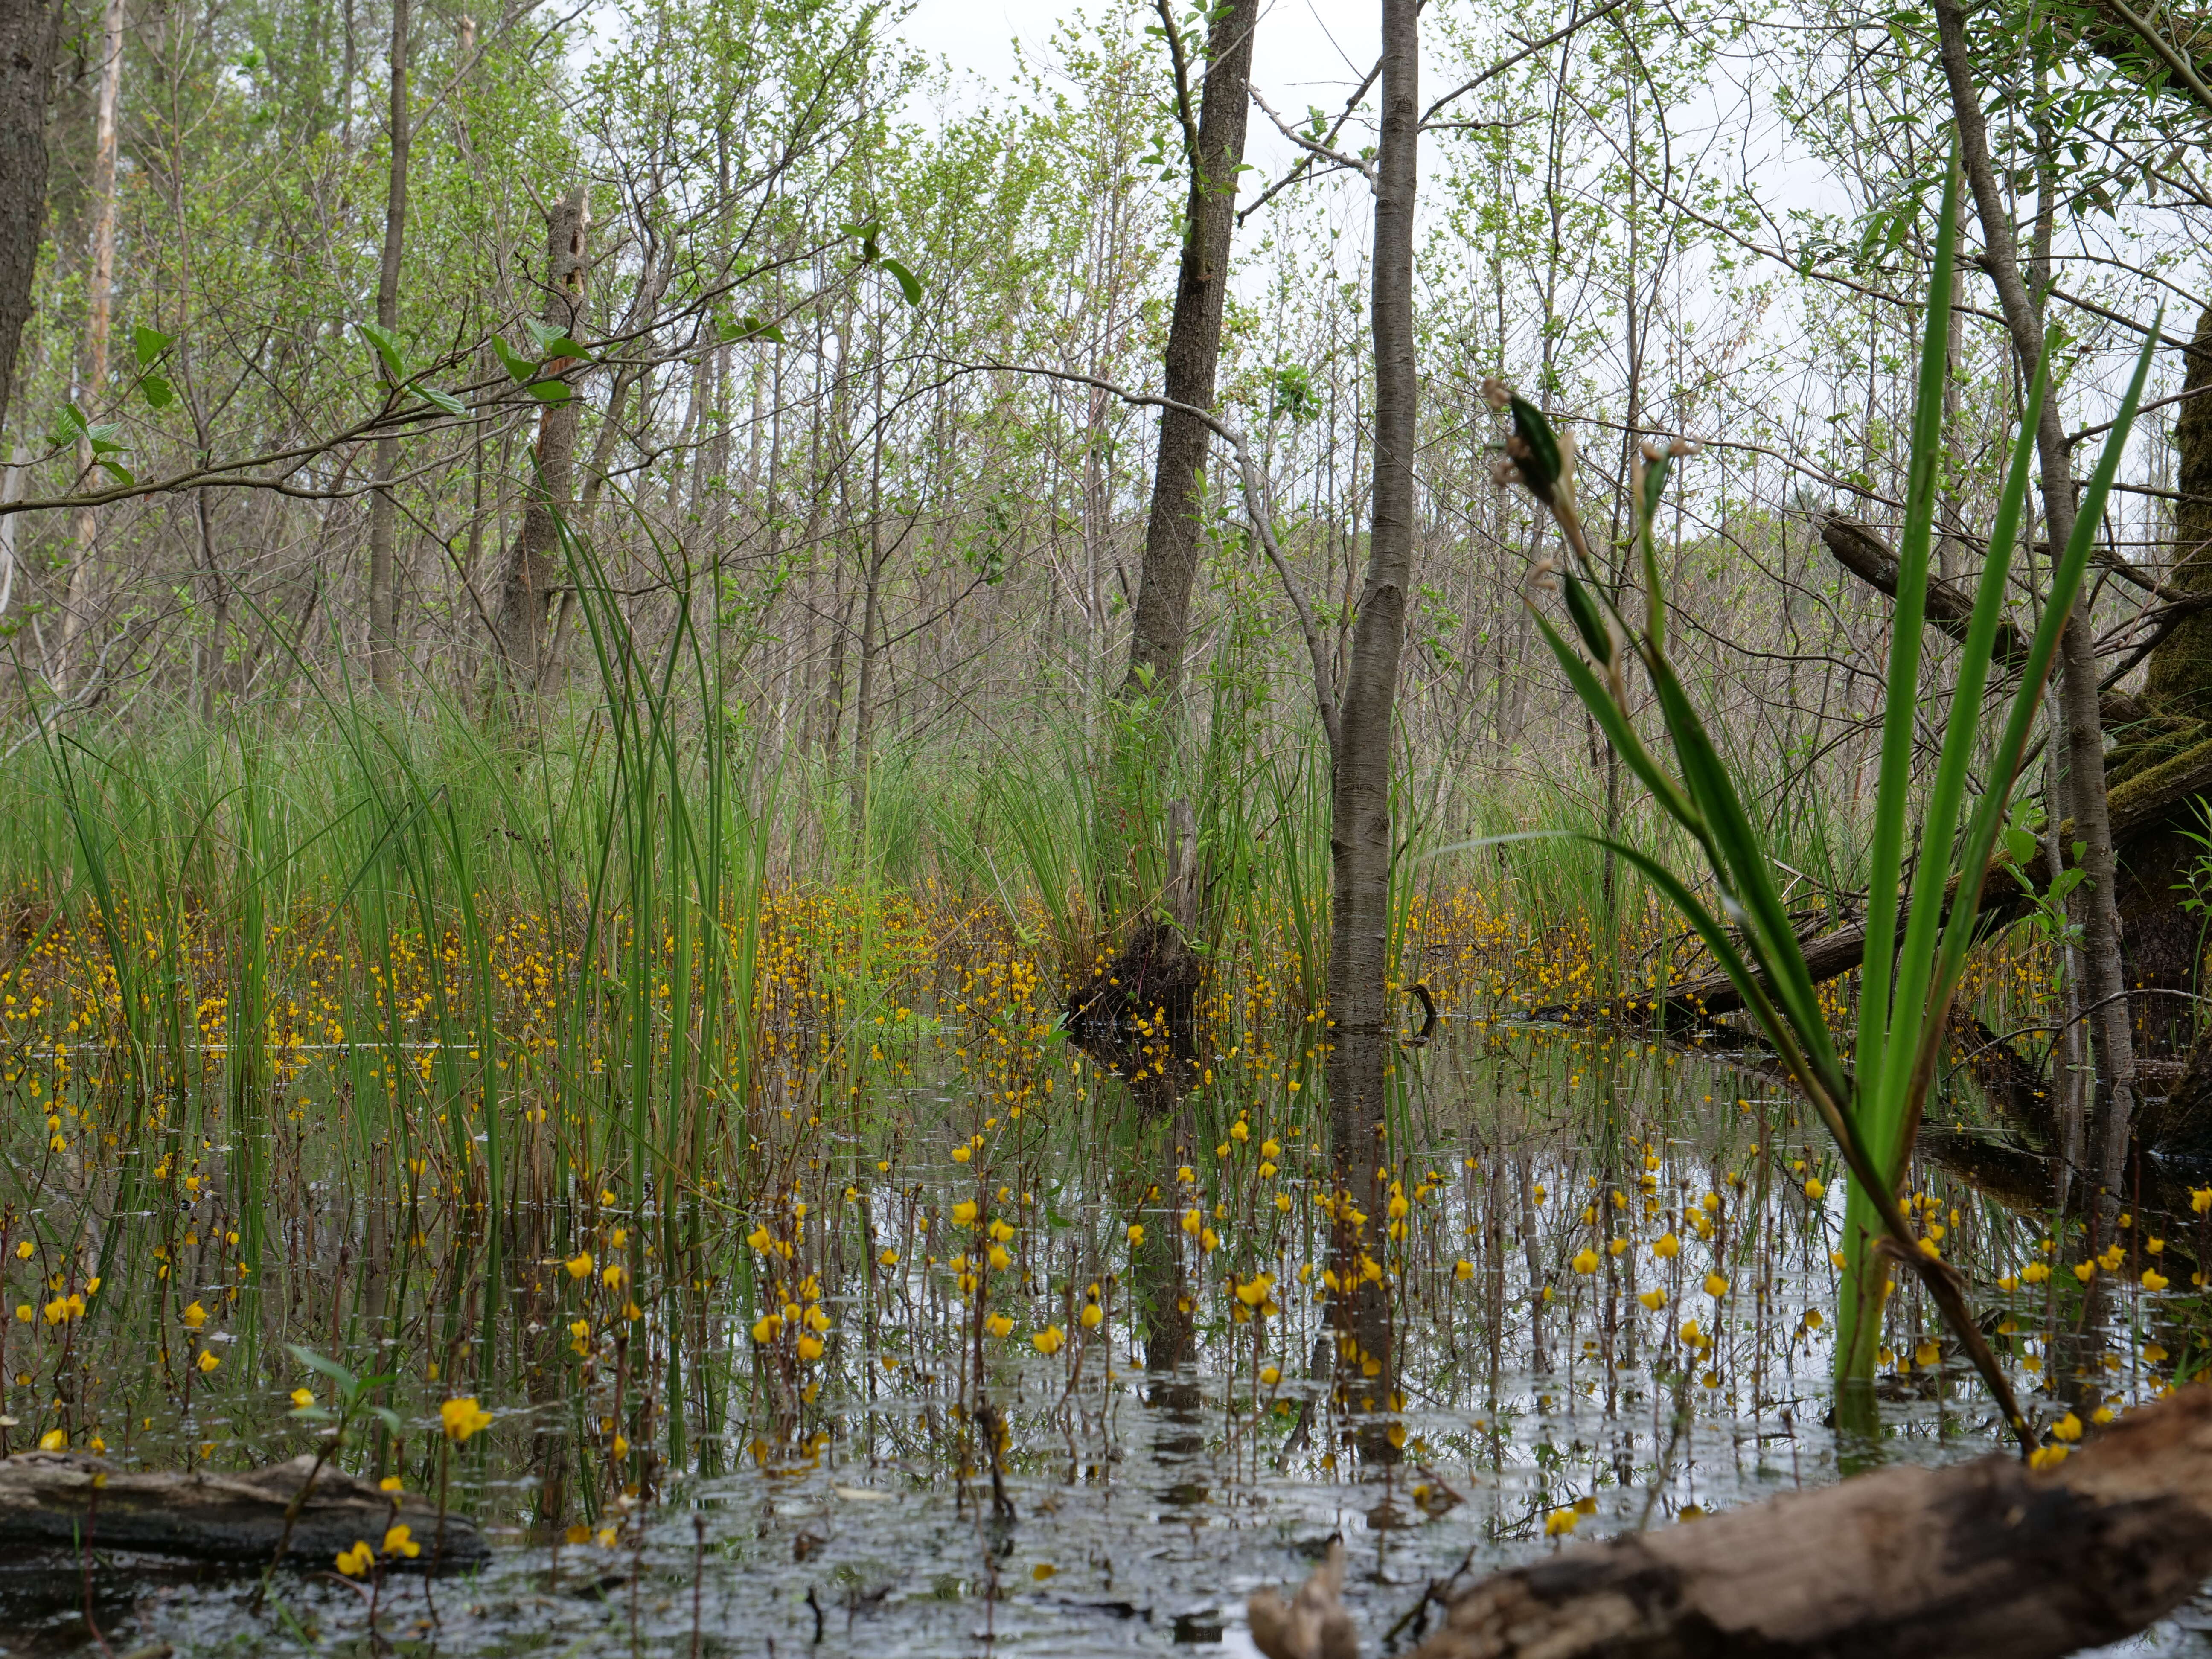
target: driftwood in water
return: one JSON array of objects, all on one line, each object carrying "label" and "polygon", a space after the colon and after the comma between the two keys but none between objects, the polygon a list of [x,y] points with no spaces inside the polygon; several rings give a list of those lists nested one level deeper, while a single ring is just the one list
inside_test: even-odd
[{"label": "driftwood in water", "polygon": [[[284,1535],[286,1511],[314,1466],[310,1455],[246,1474],[125,1470],[98,1456],[32,1451],[0,1460],[0,1548],[78,1547],[132,1550],[255,1565],[270,1563]],[[288,1561],[325,1567],[360,1540],[376,1549],[394,1522],[409,1526],[422,1553],[391,1563],[410,1571],[447,1571],[481,1565],[489,1552],[474,1523],[450,1514],[441,1522],[434,1508],[412,1493],[397,1498],[369,1482],[325,1466],[317,1475],[295,1522],[286,1547]]]},{"label": "driftwood in water", "polygon": [[2212,1389],[2198,1385],[2131,1414],[2079,1454],[2040,1474],[2001,1455],[1941,1469],[1897,1466],[1815,1492],[1790,1494],[1693,1523],[1580,1547],[1488,1579],[1452,1601],[1443,1626],[1416,1650],[1416,1659],[1690,1659],[1720,1655],[1798,1656],[2049,1659],[2136,1632],[2192,1595],[2212,1571]]}]

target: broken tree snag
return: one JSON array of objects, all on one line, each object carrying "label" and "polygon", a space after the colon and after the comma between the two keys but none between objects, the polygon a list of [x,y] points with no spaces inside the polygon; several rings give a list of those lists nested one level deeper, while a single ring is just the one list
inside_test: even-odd
[{"label": "broken tree snag", "polygon": [[2198,1385],[2132,1414],[2080,1454],[2040,1474],[2001,1455],[1941,1469],[1903,1466],[1731,1510],[1707,1521],[1581,1547],[1490,1578],[1453,1601],[1443,1626],[1414,1651],[1421,1659],[1698,1659],[1735,1653],[1771,1659],[1876,1654],[1890,1659],[1961,1659],[1978,1655],[2048,1659],[2130,1635],[2187,1600],[2212,1572],[2212,1390]]},{"label": "broken tree snag", "polygon": [[[1820,538],[1838,562],[1878,591],[1895,599],[1899,570],[1896,555],[1880,534],[1856,520],[1841,514],[1827,513],[1818,519]],[[1930,572],[1923,605],[1926,623],[1963,642],[1973,612],[1973,598],[1965,589]],[[2011,621],[2001,620],[1992,649],[1992,663],[2000,669],[2012,669],[2027,663],[2031,642]]]},{"label": "broken tree snag", "polygon": [[[125,1470],[98,1456],[32,1451],[0,1460],[0,1548],[97,1548],[135,1550],[256,1566],[270,1563],[284,1535],[286,1511],[315,1465],[307,1455],[250,1474]],[[489,1550],[475,1523],[450,1513],[443,1518],[420,1496],[388,1494],[369,1482],[325,1466],[315,1478],[286,1545],[286,1559],[295,1565],[329,1567],[337,1554],[364,1540],[375,1550],[392,1524],[408,1525],[422,1554],[388,1564],[410,1571],[449,1571],[481,1565]]]}]

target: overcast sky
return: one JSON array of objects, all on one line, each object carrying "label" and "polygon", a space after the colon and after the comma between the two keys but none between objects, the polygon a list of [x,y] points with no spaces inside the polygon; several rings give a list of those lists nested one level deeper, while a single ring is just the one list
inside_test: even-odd
[{"label": "overcast sky", "polygon": [[[1255,80],[1270,104],[1292,119],[1314,103],[1335,112],[1374,63],[1379,36],[1380,0],[1269,0],[1261,16],[1255,46]],[[1018,38],[1038,57],[1058,22],[1082,9],[1098,18],[1112,15],[1115,0],[921,0],[902,28],[905,37],[924,52],[997,88],[1010,85],[1014,71],[1013,41]],[[1271,171],[1288,149],[1256,109],[1252,115],[1247,157]],[[1175,0],[1178,14],[1188,9],[1188,0]]]}]

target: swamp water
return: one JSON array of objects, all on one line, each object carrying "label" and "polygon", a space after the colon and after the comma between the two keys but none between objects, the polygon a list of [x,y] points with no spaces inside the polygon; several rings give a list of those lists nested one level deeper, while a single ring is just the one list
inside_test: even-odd
[{"label": "swamp water", "polygon": [[[485,1525],[497,1553],[480,1576],[283,1574],[257,1613],[252,1578],[91,1554],[0,1565],[0,1648],[15,1656],[96,1651],[85,1606],[110,1650],[714,1654],[1251,1651],[1241,1624],[1253,1588],[1296,1583],[1340,1535],[1365,1653],[1411,1645],[1426,1590],[1590,1536],[1660,1525],[1838,1477],[1843,1461],[1962,1459],[1998,1443],[1979,1390],[1911,1286],[1893,1299],[1881,1440],[1843,1449],[1825,1423],[1842,1182],[1824,1140],[1773,1085],[1693,1048],[1502,1021],[1449,1023],[1434,1046],[1402,1051],[1393,1205],[1364,1229],[1395,1293],[1399,1395],[1332,1407],[1322,1301],[1327,1233],[1308,1101],[1319,1079],[1310,1042],[1121,1055],[1121,1077],[1035,1025],[937,1026],[918,1019],[903,1064],[867,1099],[817,1089],[764,1109],[754,1146],[775,1203],[738,1206],[704,1182],[669,1210],[628,1198],[626,1156],[556,1197],[550,1143],[507,1146],[509,1201],[492,1225],[438,1148],[345,1148],[279,1116],[260,1147],[175,1139],[137,1200],[104,1216],[76,1198],[69,1137],[55,1120],[44,1169],[17,1173],[43,1203],[9,1212],[8,1418],[13,1449],[51,1433],[145,1467],[245,1468],[307,1450],[335,1385],[288,1345],[384,1375],[399,1432],[356,1418],[341,1461],[434,1495]],[[2083,1249],[1929,1166],[1916,1176],[1914,1215],[1971,1278],[2021,1389],[2047,1413],[2124,1408],[2173,1381],[2196,1348],[2202,1216],[2140,1217],[2124,1261],[2084,1289],[2068,1267]],[[2125,1650],[2212,1654],[2185,1614]],[[491,1423],[456,1438],[441,1407],[475,1400]],[[266,1183],[265,1203],[240,1203],[241,1170]],[[2172,1266],[2168,1288],[2142,1289],[2145,1261]]]}]

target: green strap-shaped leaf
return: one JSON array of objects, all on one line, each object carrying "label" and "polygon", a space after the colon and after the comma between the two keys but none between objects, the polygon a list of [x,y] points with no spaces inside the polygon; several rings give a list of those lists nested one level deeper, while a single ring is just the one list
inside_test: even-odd
[{"label": "green strap-shaped leaf", "polygon": [[882,268],[896,278],[908,306],[919,306],[923,296],[922,284],[908,267],[896,258],[885,257],[878,261]]},{"label": "green strap-shaped leaf", "polygon": [[362,322],[356,325],[362,336],[369,341],[393,381],[403,383],[408,379],[404,360],[398,341],[390,331],[373,322]]}]

